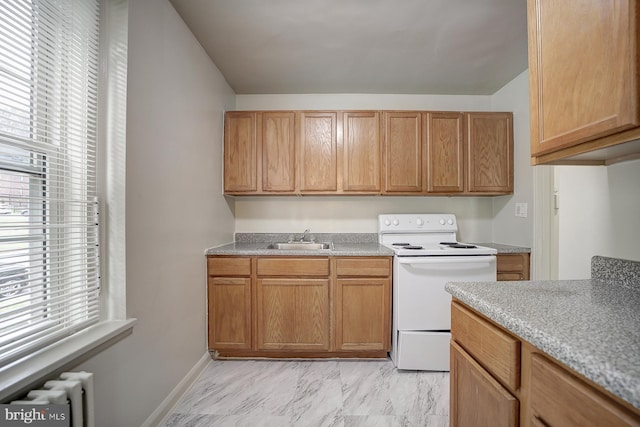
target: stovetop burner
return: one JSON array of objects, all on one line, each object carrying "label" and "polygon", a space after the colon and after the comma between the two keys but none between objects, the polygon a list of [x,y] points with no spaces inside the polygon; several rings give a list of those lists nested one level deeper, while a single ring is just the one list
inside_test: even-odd
[{"label": "stovetop burner", "polygon": [[477,248],[477,246],[469,244],[465,244],[456,242],[440,242],[441,245],[444,245],[452,248],[463,249],[470,249]]},{"label": "stovetop burner", "polygon": [[423,249],[423,246],[415,245],[409,243],[399,242],[397,243],[392,243],[392,246],[401,248],[402,249],[416,250]]}]

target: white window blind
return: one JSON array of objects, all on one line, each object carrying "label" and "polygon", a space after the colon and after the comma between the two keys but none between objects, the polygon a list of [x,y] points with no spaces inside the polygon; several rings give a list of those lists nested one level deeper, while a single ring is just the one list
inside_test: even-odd
[{"label": "white window blind", "polygon": [[91,325],[100,319],[99,293],[100,289],[98,231],[96,151],[98,111],[98,84],[100,11],[99,0],[1,0],[0,5],[0,366],[15,360]]}]

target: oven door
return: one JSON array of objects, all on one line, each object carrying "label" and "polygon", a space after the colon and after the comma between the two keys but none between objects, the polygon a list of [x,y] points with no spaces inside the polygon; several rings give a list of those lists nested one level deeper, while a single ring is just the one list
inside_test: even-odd
[{"label": "oven door", "polygon": [[451,303],[451,296],[444,290],[446,282],[457,282],[496,281],[496,257],[492,255],[486,256],[436,256],[414,257],[396,257],[396,268],[394,268],[394,303],[397,331],[449,331],[451,323],[450,307]]}]

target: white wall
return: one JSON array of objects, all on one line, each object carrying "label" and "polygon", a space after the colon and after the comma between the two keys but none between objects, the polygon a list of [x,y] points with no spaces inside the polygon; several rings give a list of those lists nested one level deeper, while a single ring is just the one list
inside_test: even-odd
[{"label": "white wall", "polygon": [[336,197],[304,197],[236,198],[236,231],[249,233],[254,232],[301,232],[308,228],[314,233],[377,233],[377,215],[383,213],[456,213],[459,225],[458,239],[464,241],[483,242],[490,241],[492,217],[490,198],[468,197],[418,197],[396,196],[374,197],[370,196]]},{"label": "white wall", "polygon": [[[514,195],[493,197],[493,230],[492,241],[507,244],[529,247],[533,247],[533,168],[530,164],[530,137],[529,114],[529,88],[528,71],[524,71],[492,96],[492,111],[512,111],[514,123]],[[528,214],[526,218],[515,216],[516,203],[526,203]]]},{"label": "white wall", "polygon": [[393,110],[426,110],[459,111],[491,111],[491,98],[487,96],[449,95],[420,95],[384,94],[293,94],[289,95],[236,95],[236,110],[271,110],[304,109],[315,110],[328,109],[332,110],[341,109],[355,109],[372,110],[376,109]]},{"label": "white wall", "polygon": [[556,186],[559,196],[559,248],[558,271],[559,279],[578,279],[589,278],[591,257],[595,255],[601,255],[640,261],[640,248],[637,244],[640,239],[640,191],[638,187],[640,180],[640,160],[605,166],[557,166],[555,170]]},{"label": "white wall", "polygon": [[[309,228],[314,232],[352,232],[377,233],[377,215],[384,213],[455,213],[459,221],[458,239],[468,241],[490,241],[492,222],[492,198],[482,197],[408,197],[399,196],[389,197],[369,196],[339,197],[306,196],[300,197],[236,198],[236,232],[297,232]],[[491,96],[404,95],[336,94],[300,94],[296,95],[237,95],[236,100],[237,110],[320,109],[354,109],[480,111],[491,111]]]},{"label": "white wall", "polygon": [[97,426],[140,426],[206,352],[206,319],[205,248],[231,240],[234,226],[232,206],[222,195],[222,111],[234,108],[235,95],[171,5],[165,0],[130,0],[129,13],[129,36],[126,175],[126,192],[127,314],[138,319],[132,335],[90,359],[78,367],[95,373]]}]

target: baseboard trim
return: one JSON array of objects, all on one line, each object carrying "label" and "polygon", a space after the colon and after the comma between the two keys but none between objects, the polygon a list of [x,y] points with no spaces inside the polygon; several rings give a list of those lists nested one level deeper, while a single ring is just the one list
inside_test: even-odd
[{"label": "baseboard trim", "polygon": [[175,407],[183,396],[195,382],[199,377],[207,366],[211,361],[211,357],[207,351],[184,377],[145,421],[140,427],[149,427],[162,426]]}]

